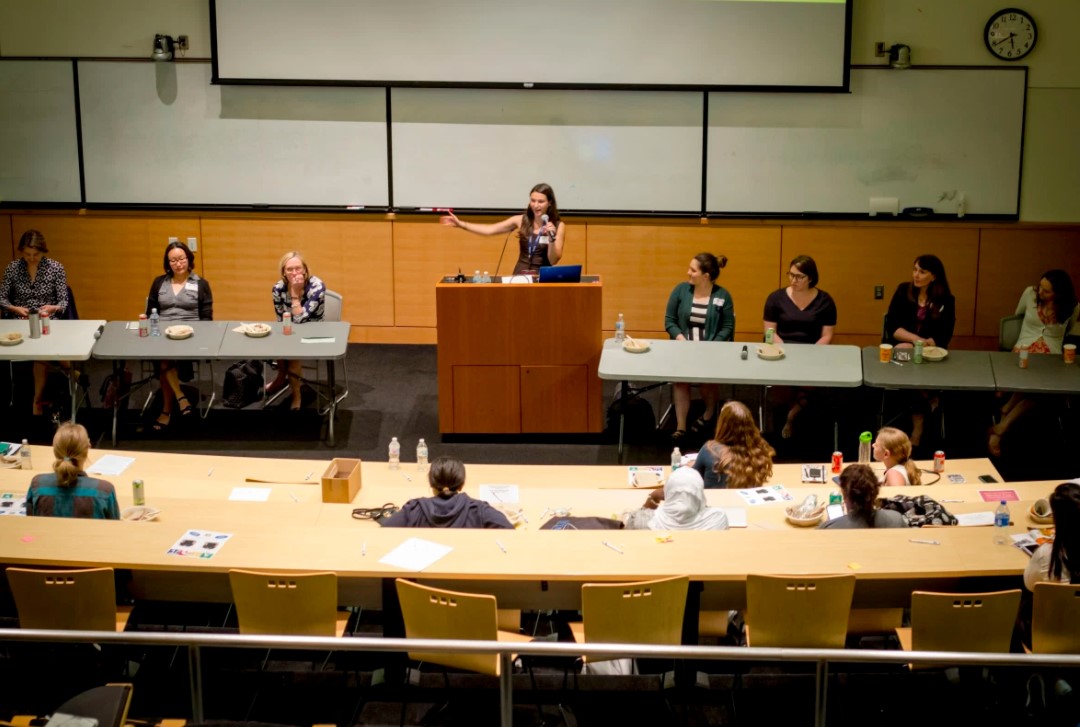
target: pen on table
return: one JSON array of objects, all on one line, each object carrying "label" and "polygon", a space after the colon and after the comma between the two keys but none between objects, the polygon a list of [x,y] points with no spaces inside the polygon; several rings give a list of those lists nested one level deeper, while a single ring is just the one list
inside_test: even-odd
[{"label": "pen on table", "polygon": [[935,540],[912,539],[908,539],[910,543],[920,544],[935,545],[940,545],[940,542]]},{"label": "pen on table", "polygon": [[506,548],[502,543],[500,540],[496,539],[495,542],[499,549],[505,554],[509,553],[508,552]]},{"label": "pen on table", "polygon": [[209,477],[213,475],[214,469],[212,466],[208,471],[207,476]]},{"label": "pen on table", "polygon": [[902,367],[903,365],[903,364],[897,361],[893,360],[891,360],[891,363]]},{"label": "pen on table", "polygon": [[290,496],[294,502],[300,502],[299,498],[295,496],[296,495],[290,493]]},{"label": "pen on table", "polygon": [[366,554],[366,542],[363,542],[361,548],[361,553],[362,557],[367,555]]},{"label": "pen on table", "polygon": [[962,499],[961,499],[942,499],[941,502],[956,503],[962,503],[966,501]]},{"label": "pen on table", "polygon": [[403,472],[401,472],[402,475],[406,480],[411,482],[412,480],[412,478],[407,474]]},{"label": "pen on table", "polygon": [[303,479],[306,481],[310,480],[311,476],[315,473],[312,471],[307,474],[307,476]]},{"label": "pen on table", "polygon": [[601,541],[604,546],[609,548],[622,555],[624,552],[621,548],[605,540]]}]

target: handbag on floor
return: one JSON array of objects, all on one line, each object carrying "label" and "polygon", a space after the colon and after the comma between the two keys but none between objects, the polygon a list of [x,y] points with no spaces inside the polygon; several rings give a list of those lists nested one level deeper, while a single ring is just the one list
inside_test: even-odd
[{"label": "handbag on floor", "polygon": [[248,360],[234,363],[226,370],[223,383],[222,404],[231,408],[243,408],[261,399],[263,383],[263,363],[259,360]]}]

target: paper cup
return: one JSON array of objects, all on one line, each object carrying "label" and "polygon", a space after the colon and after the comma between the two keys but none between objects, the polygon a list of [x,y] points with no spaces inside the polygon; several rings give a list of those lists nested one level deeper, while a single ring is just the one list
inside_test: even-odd
[{"label": "paper cup", "polygon": [[1076,356],[1076,344],[1065,344],[1063,347],[1063,359],[1065,364],[1071,364],[1075,362]]},{"label": "paper cup", "polygon": [[879,346],[879,358],[880,362],[885,363],[891,361],[893,350],[893,346],[890,344],[884,343]]}]

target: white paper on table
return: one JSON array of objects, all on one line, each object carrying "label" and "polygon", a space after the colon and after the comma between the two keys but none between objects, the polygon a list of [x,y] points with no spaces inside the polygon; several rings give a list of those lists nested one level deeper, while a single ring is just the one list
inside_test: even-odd
[{"label": "white paper on table", "polygon": [[755,505],[774,504],[785,502],[794,502],[794,496],[781,484],[774,484],[756,488],[740,489],[736,491],[748,505],[755,506]]},{"label": "white paper on table", "polygon": [[211,531],[189,530],[181,536],[172,547],[167,550],[166,555],[203,559],[211,559],[227,541],[231,538],[232,534]]},{"label": "white paper on table", "polygon": [[416,572],[422,571],[452,551],[452,547],[418,538],[410,538],[386,554],[379,562],[385,564]]},{"label": "white paper on table", "polygon": [[249,501],[264,502],[268,500],[271,492],[271,488],[247,487],[235,487],[232,490],[228,499],[231,501]]},{"label": "white paper on table", "polygon": [[956,514],[957,524],[962,527],[969,526],[993,526],[995,513],[991,511],[967,513]]},{"label": "white paper on table", "polygon": [[479,499],[483,500],[491,504],[517,504],[520,500],[519,486],[510,484],[495,484],[491,485],[479,485],[478,492]]},{"label": "white paper on table", "polygon": [[744,528],[748,527],[747,511],[746,508],[724,507],[726,508],[718,508],[726,514],[729,528]]},{"label": "white paper on table", "polygon": [[135,461],[135,458],[112,455],[104,455],[86,469],[88,474],[110,475],[114,476],[122,474],[125,469]]},{"label": "white paper on table", "polygon": [[301,344],[320,343],[334,343],[337,339],[334,337],[301,337]]},{"label": "white paper on table", "polygon": [[125,330],[137,330],[139,327],[139,321],[130,321],[125,324]]},{"label": "white paper on table", "polygon": [[17,493],[5,492],[0,494],[0,516],[6,515],[11,516],[26,516],[26,498],[25,493]]}]

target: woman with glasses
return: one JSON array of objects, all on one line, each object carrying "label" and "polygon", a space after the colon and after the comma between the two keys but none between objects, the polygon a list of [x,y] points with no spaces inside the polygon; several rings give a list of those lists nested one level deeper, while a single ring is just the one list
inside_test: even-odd
[{"label": "woman with glasses", "polygon": [[[293,324],[322,321],[324,316],[326,287],[319,278],[310,274],[308,266],[300,252],[291,251],[284,254],[279,263],[280,278],[272,288],[272,298],[277,318],[280,322],[286,313],[290,314]],[[272,395],[289,384],[291,396],[290,411],[295,412],[300,410],[302,401],[300,380],[301,364],[298,360],[278,360],[277,365],[277,377],[266,388],[266,395]]]},{"label": "woman with glasses", "polygon": [[[831,343],[837,320],[837,310],[831,295],[817,287],[819,276],[816,262],[810,256],[800,255],[791,261],[788,273],[789,285],[770,294],[765,302],[763,318],[764,329],[774,329],[774,344],[795,343],[825,345]],[[796,390],[780,435],[787,440],[792,436],[794,422],[808,402],[808,390]]]},{"label": "woman with glasses", "polygon": [[[146,313],[149,317],[156,308],[163,328],[167,323],[213,320],[213,299],[209,283],[194,272],[194,254],[182,241],[169,242],[163,260],[164,274],[155,278],[147,295]],[[176,406],[181,417],[190,417],[194,410],[193,406],[181,389],[181,379],[188,382],[193,376],[190,362],[176,362],[164,360],[158,363],[158,367],[162,398],[162,410],[152,427],[155,431],[161,431],[168,427]]]},{"label": "woman with glasses", "polygon": [[433,496],[409,500],[397,513],[378,521],[383,527],[465,528],[512,529],[512,525],[505,515],[484,501],[472,498],[463,492],[466,474],[464,464],[456,458],[439,457],[431,462],[427,475]]}]

